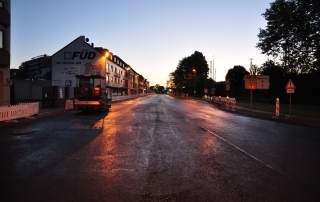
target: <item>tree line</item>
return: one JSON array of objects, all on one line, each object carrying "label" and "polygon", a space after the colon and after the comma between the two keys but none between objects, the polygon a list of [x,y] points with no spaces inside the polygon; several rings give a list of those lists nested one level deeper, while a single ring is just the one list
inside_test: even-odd
[{"label": "tree line", "polygon": [[[292,97],[294,102],[299,103],[320,103],[320,16],[320,0],[275,0],[266,10],[262,15],[268,23],[264,29],[259,29],[258,36],[259,40],[256,46],[262,53],[267,55],[271,58],[260,66],[254,65],[247,71],[243,66],[235,66],[227,71],[226,78],[231,82],[230,91],[226,91],[225,82],[219,82],[215,83],[212,78],[208,78],[209,67],[206,60],[201,52],[196,51],[191,55],[180,60],[176,70],[169,74],[169,79],[167,83],[168,87],[174,89],[174,93],[193,95],[195,91],[195,96],[211,95],[210,89],[214,87],[216,95],[226,96],[227,95],[235,97],[239,99],[247,99],[251,91],[245,90],[244,75],[269,75],[270,83],[269,90],[255,90],[254,94],[254,98],[262,101],[273,102],[277,98],[285,100],[289,98],[284,86],[291,78],[296,86],[296,90]],[[204,89],[208,89],[207,93]]]}]

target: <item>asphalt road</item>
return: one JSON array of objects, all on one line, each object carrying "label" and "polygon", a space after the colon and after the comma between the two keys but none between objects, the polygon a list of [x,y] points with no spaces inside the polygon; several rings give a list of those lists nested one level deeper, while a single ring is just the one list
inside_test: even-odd
[{"label": "asphalt road", "polygon": [[88,113],[72,112],[60,113],[50,116],[40,115],[36,118],[1,128],[0,137],[0,201],[320,201],[320,128],[301,126],[229,113],[216,108],[210,104],[198,101],[177,99],[166,95],[152,95],[142,98],[113,104],[110,113]]}]

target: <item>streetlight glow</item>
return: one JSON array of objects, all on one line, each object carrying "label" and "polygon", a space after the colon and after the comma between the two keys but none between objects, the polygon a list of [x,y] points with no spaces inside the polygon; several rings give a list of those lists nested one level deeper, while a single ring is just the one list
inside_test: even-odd
[{"label": "streetlight glow", "polygon": [[196,69],[192,69],[192,70],[194,73],[194,98],[195,96],[196,91],[195,88],[195,79],[196,73]]}]

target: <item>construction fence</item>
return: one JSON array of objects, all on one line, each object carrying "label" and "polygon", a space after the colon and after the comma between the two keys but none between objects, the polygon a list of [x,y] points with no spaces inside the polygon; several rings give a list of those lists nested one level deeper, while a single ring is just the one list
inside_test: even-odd
[{"label": "construction fence", "polygon": [[15,105],[5,106],[1,106],[0,109],[0,121],[5,121],[10,120],[27,117],[34,115],[39,113],[39,102],[34,102],[32,103],[22,103]]}]

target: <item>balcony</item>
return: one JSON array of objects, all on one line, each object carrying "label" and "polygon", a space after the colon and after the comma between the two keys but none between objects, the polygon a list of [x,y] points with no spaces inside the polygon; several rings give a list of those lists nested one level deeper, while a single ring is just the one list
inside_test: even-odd
[{"label": "balcony", "polygon": [[10,26],[10,13],[6,10],[4,8],[0,8],[0,24],[4,25],[6,27]]},{"label": "balcony", "polygon": [[114,73],[114,76],[120,78],[120,74],[118,73]]},{"label": "balcony", "polygon": [[3,49],[0,49],[0,56],[1,54],[0,61],[0,67],[6,67],[10,66],[10,53],[7,51]]}]

